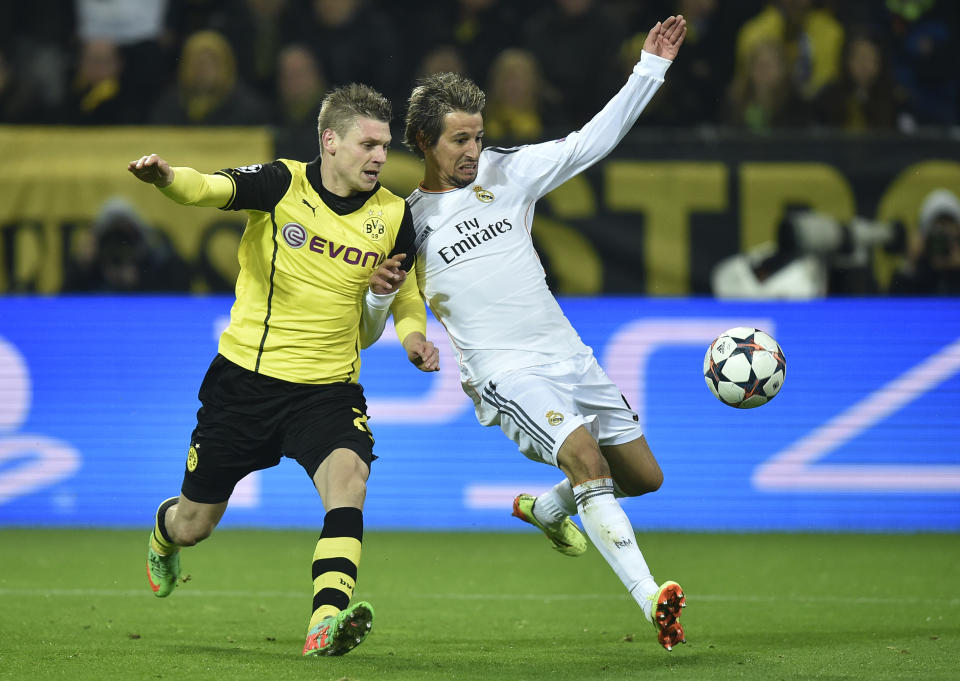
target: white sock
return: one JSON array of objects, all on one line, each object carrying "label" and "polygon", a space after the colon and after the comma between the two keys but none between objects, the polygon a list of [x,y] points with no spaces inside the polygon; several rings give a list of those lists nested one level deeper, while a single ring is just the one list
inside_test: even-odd
[{"label": "white sock", "polygon": [[538,496],[533,508],[534,515],[541,524],[552,529],[558,527],[566,517],[577,514],[577,508],[570,482],[566,478],[550,490]]},{"label": "white sock", "polygon": [[[533,509],[534,516],[543,525],[552,528],[557,527],[567,517],[576,515],[578,512],[571,484],[565,477],[562,481],[546,492],[538,496]],[[627,497],[614,480],[614,497],[619,498]]]},{"label": "white sock", "polygon": [[614,496],[612,478],[601,478],[585,482],[572,488],[584,529],[591,540],[643,610],[647,620],[651,619],[649,597],[659,589],[637,545],[635,534],[629,520]]}]

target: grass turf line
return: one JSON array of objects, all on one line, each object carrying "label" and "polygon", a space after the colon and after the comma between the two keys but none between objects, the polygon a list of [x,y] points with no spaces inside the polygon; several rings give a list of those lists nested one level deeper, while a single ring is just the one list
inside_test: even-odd
[{"label": "grass turf line", "polygon": [[310,605],[309,563],[316,537],[311,532],[220,530],[200,546],[183,551],[184,572],[192,577],[166,600],[152,597],[145,580],[146,531],[0,529],[0,680],[175,679],[404,681],[653,679],[689,680],[898,679],[954,680],[960,668],[960,542],[956,535],[761,534],[640,534],[637,539],[658,580],[675,579],[685,587],[690,605],[683,616],[689,642],[669,654],[656,645],[654,631],[594,549],[576,560],[557,555],[538,533],[366,533],[356,597],[371,600],[377,613],[373,633],[362,646],[343,658],[300,659]]}]

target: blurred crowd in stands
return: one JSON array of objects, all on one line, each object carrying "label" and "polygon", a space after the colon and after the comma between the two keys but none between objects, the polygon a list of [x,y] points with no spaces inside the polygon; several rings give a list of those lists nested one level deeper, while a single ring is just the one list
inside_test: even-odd
[{"label": "blurred crowd in stands", "polygon": [[497,144],[535,141],[580,127],[615,92],[638,57],[646,29],[668,14],[683,13],[689,25],[687,40],[664,88],[640,122],[645,126],[728,126],[756,132],[801,127],[910,132],[920,126],[954,126],[960,122],[960,69],[956,69],[959,3],[951,0],[606,0],[46,0],[42,2],[5,2],[0,9],[0,124],[50,124],[271,125],[277,128],[281,148],[316,147],[315,117],[322,95],[331,87],[353,81],[371,83],[394,101],[396,124],[401,126],[406,96],[418,75],[447,70],[466,73],[488,91],[487,134]]},{"label": "blurred crowd in stands", "polygon": [[[401,139],[406,98],[418,77],[443,70],[465,73],[487,90],[486,143],[519,144],[562,136],[584,124],[617,90],[638,59],[647,29],[670,14],[684,14],[688,23],[686,42],[664,85],[637,125],[646,128],[711,128],[758,134],[796,129],[909,134],[921,129],[946,130],[960,125],[960,79],[955,46],[960,40],[960,2],[953,0],[537,0],[48,0],[0,3],[0,125],[78,125],[270,126],[278,156],[310,161],[317,153],[316,116],[323,96],[333,87],[356,80],[376,87],[394,102],[394,139]],[[187,290],[191,283],[175,276],[186,269],[174,250],[125,203],[111,201],[97,220],[86,244],[65,275],[64,291]],[[826,218],[789,222],[785,234],[805,236],[776,245],[775,253],[747,253],[722,263],[715,273],[714,294],[765,297],[817,296],[837,290],[828,281],[830,263],[821,252],[837,233],[872,235],[871,229],[851,230]],[[892,283],[889,293],[960,295],[960,199],[947,190],[924,204],[919,237]],[[790,248],[808,241],[816,235],[815,249]]]}]

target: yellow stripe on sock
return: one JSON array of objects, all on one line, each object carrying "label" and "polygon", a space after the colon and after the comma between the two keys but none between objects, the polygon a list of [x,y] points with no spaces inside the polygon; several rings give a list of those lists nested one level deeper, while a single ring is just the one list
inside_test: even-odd
[{"label": "yellow stripe on sock", "polygon": [[320,575],[314,580],[314,594],[318,593],[325,588],[330,588],[339,590],[346,593],[351,599],[355,588],[355,581],[345,573],[335,572],[327,572]]},{"label": "yellow stripe on sock", "polygon": [[361,542],[354,538],[350,537],[328,537],[326,538],[321,538],[317,543],[313,558],[314,560],[341,557],[348,559],[356,565],[359,565],[361,550]]},{"label": "yellow stripe on sock", "polygon": [[308,631],[310,630],[325,618],[332,616],[336,616],[340,611],[339,609],[331,605],[324,605],[317,609],[313,614],[308,625]]},{"label": "yellow stripe on sock", "polygon": [[179,548],[179,547],[164,540],[157,529],[152,533],[150,543],[153,550],[160,555],[166,556],[176,552]]}]

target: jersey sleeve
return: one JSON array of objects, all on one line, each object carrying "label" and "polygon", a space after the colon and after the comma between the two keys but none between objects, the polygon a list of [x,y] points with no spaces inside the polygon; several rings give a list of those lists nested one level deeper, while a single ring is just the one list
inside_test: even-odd
[{"label": "jersey sleeve", "polygon": [[426,311],[424,302],[420,295],[414,265],[411,265],[408,275],[398,292],[392,304],[390,309],[394,319],[396,333],[401,342],[411,333],[418,332],[426,336]]},{"label": "jersey sleeve", "polygon": [[218,175],[203,174],[190,167],[174,167],[174,180],[170,185],[158,188],[160,192],[169,198],[183,205],[207,207],[222,207],[230,201],[233,195],[233,185],[228,179]]},{"label": "jersey sleeve", "polygon": [[644,51],[624,86],[583,128],[558,140],[508,149],[491,148],[485,151],[490,154],[501,154],[493,159],[502,166],[506,173],[534,197],[539,198],[594,164],[610,153],[632,127],[642,112],[664,81],[666,70],[672,62]]},{"label": "jersey sleeve", "polygon": [[361,349],[373,344],[381,336],[387,317],[392,313],[394,317],[396,332],[401,341],[410,333],[418,331],[426,335],[426,315],[425,306],[420,296],[414,268],[415,252],[413,218],[409,205],[404,201],[404,212],[390,257],[400,253],[405,253],[406,257],[401,264],[401,268],[408,272],[407,278],[398,291],[387,295],[377,295],[368,289],[363,300],[360,328]]},{"label": "jersey sleeve", "polygon": [[412,213],[408,204],[404,201],[404,212],[395,242],[394,247],[389,255],[391,257],[400,253],[405,253],[406,257],[401,264],[401,268],[409,273],[413,267],[413,263],[416,252],[415,239],[415,232]]},{"label": "jersey sleeve", "polygon": [[374,293],[368,288],[363,299],[361,308],[360,331],[360,341],[361,349],[367,348],[380,338],[384,329],[386,321],[390,314],[390,307],[398,292],[380,295]]},{"label": "jersey sleeve", "polygon": [[271,212],[289,188],[292,178],[289,168],[280,160],[265,165],[259,164],[219,170],[216,174],[227,178],[232,182],[234,191],[231,200],[222,207],[223,210],[255,210],[265,212]]},{"label": "jersey sleeve", "polygon": [[426,336],[426,308],[420,295],[415,272],[410,272],[398,292],[385,295],[377,295],[368,289],[363,299],[360,324],[360,341],[362,350],[367,348],[379,339],[382,334],[387,318],[391,313],[394,317],[396,333],[401,342],[411,333],[418,332]]}]

